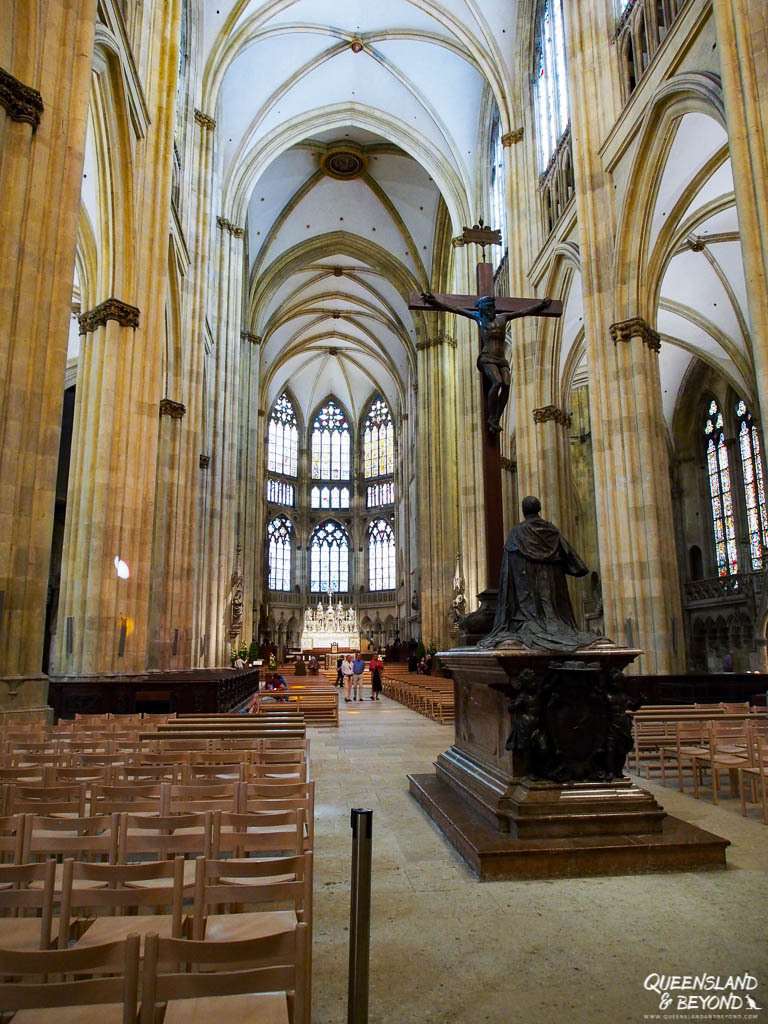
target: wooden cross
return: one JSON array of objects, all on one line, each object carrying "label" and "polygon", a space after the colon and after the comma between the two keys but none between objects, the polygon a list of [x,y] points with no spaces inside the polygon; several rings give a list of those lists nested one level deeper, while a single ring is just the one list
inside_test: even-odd
[{"label": "wooden cross", "polygon": [[[545,306],[541,300],[500,296],[496,296],[492,265],[483,260],[476,267],[477,295],[435,294],[430,301],[418,293],[410,293],[408,309],[426,312],[436,312],[447,306],[473,315],[478,312],[477,303],[484,298],[493,297],[496,314],[512,314],[514,319],[528,315],[558,317],[562,316],[562,302],[547,299]],[[500,434],[486,427],[483,431],[484,496],[486,536],[486,589],[496,589],[499,581],[504,545],[503,510],[501,476]],[[465,228],[462,237],[465,242],[482,245],[484,257],[486,244],[501,244],[500,231],[484,227],[482,221],[471,229]],[[488,424],[491,408],[489,397],[493,384],[483,373],[483,423]],[[481,336],[480,353],[483,349]]]}]

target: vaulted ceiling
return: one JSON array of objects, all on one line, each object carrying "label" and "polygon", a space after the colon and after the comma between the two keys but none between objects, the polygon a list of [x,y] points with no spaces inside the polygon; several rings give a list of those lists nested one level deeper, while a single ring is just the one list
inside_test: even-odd
[{"label": "vaulted ceiling", "polygon": [[201,3],[205,72],[201,108],[215,117],[217,170],[222,192],[222,212],[236,223],[246,223],[249,266],[248,329],[261,337],[263,402],[267,408],[288,385],[306,416],[332,391],[355,419],[373,390],[380,389],[395,412],[404,407],[407,383],[415,368],[415,331],[405,298],[408,291],[424,289],[432,280],[436,230],[453,234],[475,219],[481,123],[491,96],[501,101],[503,130],[507,130],[503,98],[512,92],[503,69],[511,67],[518,5],[510,0],[441,0],[388,0],[387,4],[360,0],[223,0]]}]

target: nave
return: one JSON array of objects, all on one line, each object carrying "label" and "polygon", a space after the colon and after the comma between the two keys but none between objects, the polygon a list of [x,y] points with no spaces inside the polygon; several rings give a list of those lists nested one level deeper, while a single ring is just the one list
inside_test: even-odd
[{"label": "nave", "polygon": [[742,820],[738,800],[723,800],[718,807],[647,779],[638,780],[671,814],[731,840],[726,871],[533,881],[479,883],[409,795],[406,773],[434,771],[432,762],[452,741],[453,726],[442,726],[385,698],[380,706],[365,701],[357,714],[341,702],[339,730],[310,730],[316,786],[313,1000],[313,1024],[336,1024],[346,1016],[351,831],[348,809],[362,805],[373,809],[372,917],[369,1015],[370,1024],[511,1024],[514,1020],[528,1024],[634,1024],[658,1009],[658,997],[642,988],[649,974],[731,974],[748,971],[761,982],[755,997],[759,1006],[768,968],[764,916],[768,863],[768,832],[756,813]]}]

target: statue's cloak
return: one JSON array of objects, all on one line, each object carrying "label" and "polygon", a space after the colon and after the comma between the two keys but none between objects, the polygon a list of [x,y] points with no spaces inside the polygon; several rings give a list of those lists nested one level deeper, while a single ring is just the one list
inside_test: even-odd
[{"label": "statue's cloak", "polygon": [[553,524],[536,515],[529,515],[511,531],[505,544],[496,615],[491,633],[480,642],[479,648],[491,648],[522,643],[527,647],[557,650],[572,650],[592,644],[598,638],[596,634],[580,631],[575,621],[566,580],[567,575],[578,577],[587,574],[588,568]]}]

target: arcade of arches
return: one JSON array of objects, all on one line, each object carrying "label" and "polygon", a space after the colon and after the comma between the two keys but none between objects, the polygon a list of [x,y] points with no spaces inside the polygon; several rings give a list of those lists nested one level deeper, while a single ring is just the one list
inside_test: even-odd
[{"label": "arcade of arches", "polygon": [[762,410],[768,400],[768,7],[745,0],[485,0],[392,0],[384,5],[351,0],[9,0],[0,10],[0,347],[0,680],[0,712],[32,714],[45,708],[47,675],[84,676],[227,664],[232,644],[263,638],[295,645],[304,609],[330,587],[356,611],[363,636],[377,646],[412,637],[452,645],[452,606],[460,590],[471,610],[485,580],[480,378],[474,325],[448,314],[408,312],[410,292],[472,293],[478,252],[460,236],[481,218],[502,231],[502,245],[490,251],[499,294],[561,299],[563,318],[514,321],[507,337],[512,386],[501,435],[505,527],[517,520],[520,496],[534,493],[592,569],[572,590],[579,621],[644,649],[634,669],[647,673],[717,668],[731,649],[741,670],[766,668],[768,520]]}]

